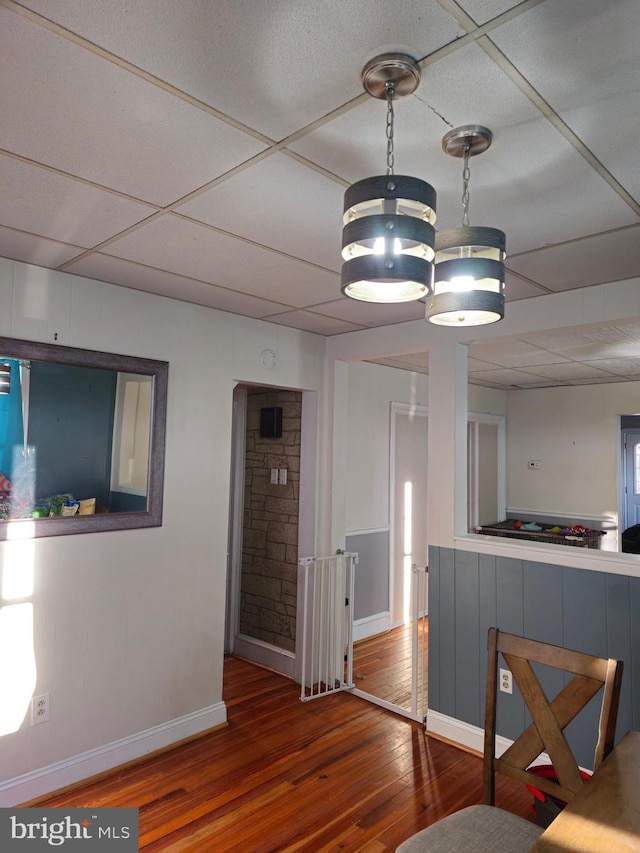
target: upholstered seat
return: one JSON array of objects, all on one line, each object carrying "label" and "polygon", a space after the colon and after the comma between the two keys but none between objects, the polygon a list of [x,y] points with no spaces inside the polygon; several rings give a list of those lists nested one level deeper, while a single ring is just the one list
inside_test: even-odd
[{"label": "upholstered seat", "polygon": [[417,833],[401,844],[395,853],[469,853],[527,853],[544,830],[531,822],[494,806],[474,805],[461,810]]}]

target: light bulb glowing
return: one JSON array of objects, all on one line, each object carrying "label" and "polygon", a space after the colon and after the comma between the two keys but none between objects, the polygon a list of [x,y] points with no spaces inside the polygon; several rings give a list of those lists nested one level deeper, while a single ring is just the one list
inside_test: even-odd
[{"label": "light bulb glowing", "polygon": [[[387,241],[384,237],[380,237],[375,240],[373,248],[373,254],[380,255],[385,254],[385,245]],[[393,254],[401,254],[401,244],[399,238],[394,238],[393,243]]]},{"label": "light bulb glowing", "polygon": [[454,292],[460,292],[469,291],[473,289],[476,280],[471,276],[458,276],[451,279],[451,290]]}]

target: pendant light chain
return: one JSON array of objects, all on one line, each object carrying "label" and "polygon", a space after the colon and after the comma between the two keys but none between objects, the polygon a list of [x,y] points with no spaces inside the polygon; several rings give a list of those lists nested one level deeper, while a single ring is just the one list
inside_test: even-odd
[{"label": "pendant light chain", "polygon": [[463,191],[462,196],[463,212],[462,227],[469,227],[469,188],[470,172],[469,161],[471,145],[468,141],[464,146],[463,161]]},{"label": "pendant light chain", "polygon": [[396,85],[395,81],[389,80],[386,84],[387,113],[386,124],[387,152],[387,175],[394,175],[394,119],[393,100],[395,93]]}]

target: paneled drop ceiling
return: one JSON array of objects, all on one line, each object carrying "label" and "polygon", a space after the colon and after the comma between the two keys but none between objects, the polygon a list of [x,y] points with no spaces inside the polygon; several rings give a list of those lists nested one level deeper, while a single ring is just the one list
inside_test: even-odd
[{"label": "paneled drop ceiling", "polygon": [[[515,338],[505,338],[473,343],[469,348],[468,374],[471,384],[510,390],[573,385],[587,385],[640,380],[640,318],[626,322],[537,333]],[[377,359],[376,363],[421,373],[428,373],[429,352],[416,352],[408,355]]]},{"label": "paneled drop ceiling", "polygon": [[[368,59],[386,51],[404,51],[420,60],[423,80],[414,95],[396,102],[396,171],[424,178],[438,189],[438,229],[460,225],[461,163],[442,153],[441,138],[451,127],[482,123],[494,132],[493,146],[471,164],[471,223],[499,227],[507,233],[507,301],[636,277],[640,272],[640,161],[637,142],[640,105],[640,7],[638,0],[397,0],[69,0],[0,0],[0,256],[327,335],[423,318],[424,304],[366,305],[341,297],[339,285],[342,196],[349,183],[386,170],[385,105],[363,93],[359,73]],[[640,379],[640,324],[632,323],[562,335],[552,334],[474,345],[471,354],[472,381],[505,388]],[[424,353],[412,368],[426,370]]]}]

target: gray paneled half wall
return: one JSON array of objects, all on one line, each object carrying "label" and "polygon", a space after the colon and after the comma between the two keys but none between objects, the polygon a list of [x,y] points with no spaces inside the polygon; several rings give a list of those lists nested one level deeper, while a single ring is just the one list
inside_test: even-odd
[{"label": "gray paneled half wall", "polygon": [[[481,728],[484,724],[487,630],[491,627],[599,656],[620,658],[625,662],[617,731],[617,740],[630,729],[640,729],[640,579],[631,577],[430,546],[429,551],[429,709]],[[599,693],[582,715],[567,728],[567,735],[581,767],[592,768],[597,728]],[[512,740],[530,719],[515,685],[513,695],[498,693],[498,733]],[[553,696],[567,677],[557,671],[544,667],[539,674],[543,687]]]}]

